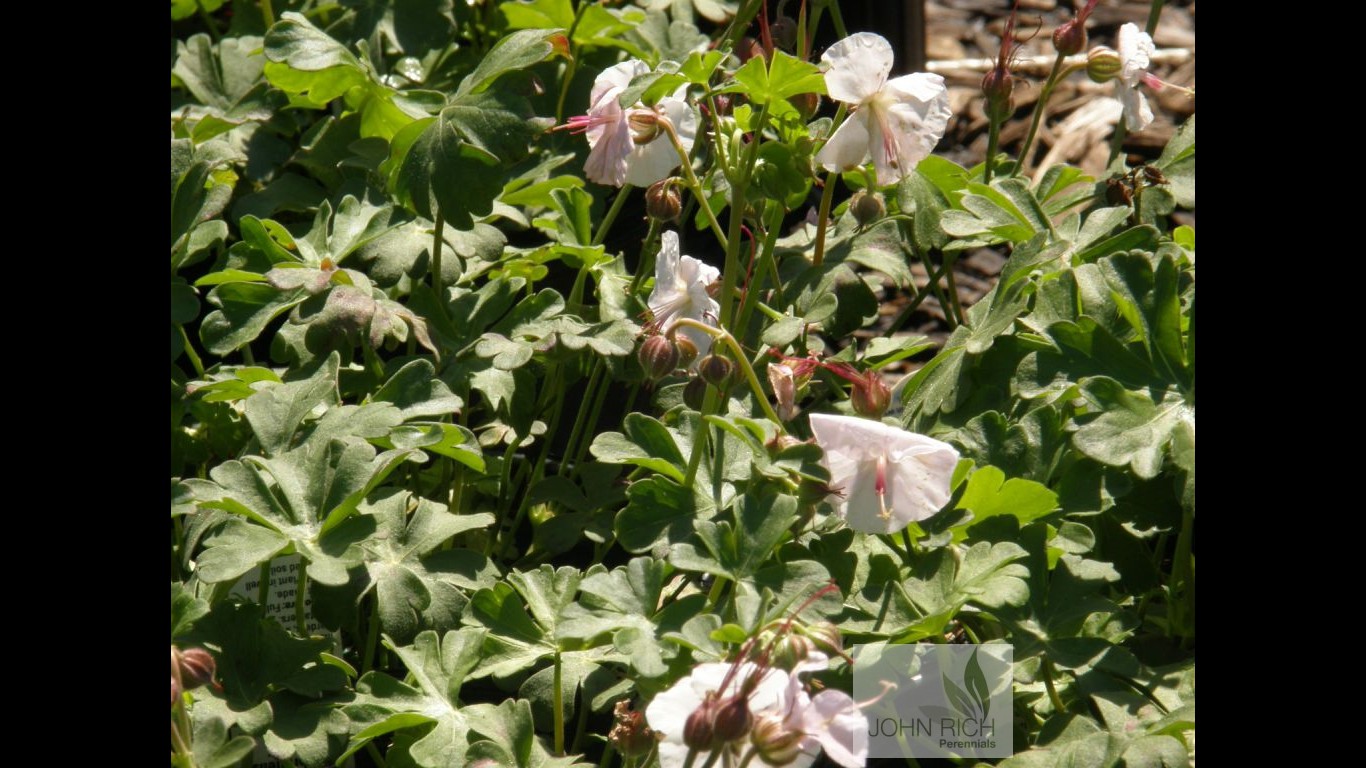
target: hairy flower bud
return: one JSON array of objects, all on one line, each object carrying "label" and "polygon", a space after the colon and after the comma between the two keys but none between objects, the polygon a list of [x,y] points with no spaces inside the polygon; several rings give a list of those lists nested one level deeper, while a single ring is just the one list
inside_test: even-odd
[{"label": "hairy flower bud", "polygon": [[1065,56],[1075,55],[1084,49],[1088,41],[1087,34],[1083,20],[1074,18],[1056,28],[1052,35],[1053,45],[1058,52]]},{"label": "hairy flower bud", "polygon": [[862,416],[872,418],[880,418],[886,411],[890,405],[891,397],[891,391],[882,381],[880,376],[876,372],[870,371],[860,381],[855,383],[850,397],[855,412]]},{"label": "hairy flower bud", "polygon": [[713,722],[714,736],[718,743],[727,743],[744,737],[750,732],[753,722],[753,717],[746,697],[742,695],[737,695],[721,701],[716,709],[715,718]]},{"label": "hairy flower bud", "polygon": [[768,366],[767,373],[770,385],[774,393],[779,417],[785,420],[790,420],[799,412],[795,404],[796,388],[794,373],[791,367],[783,364],[773,363]]},{"label": "hairy flower bud", "polygon": [[886,212],[885,200],[881,192],[871,191],[860,189],[852,196],[849,207],[860,227],[866,227],[882,218]]},{"label": "hairy flower bud", "polygon": [[723,391],[728,388],[735,365],[727,358],[714,354],[708,354],[699,363],[699,372],[703,380]]},{"label": "hairy flower bud", "polygon": [[770,25],[770,33],[773,43],[778,47],[789,51],[793,49],[797,41],[797,22],[787,15],[779,15]]},{"label": "hairy flower bud", "polygon": [[741,62],[744,63],[757,56],[763,57],[765,52],[761,43],[757,40],[751,37],[744,37],[737,44],[734,52]]},{"label": "hairy flower bud", "polygon": [[656,381],[668,375],[677,369],[679,361],[679,352],[674,343],[664,336],[660,335],[649,336],[642,344],[638,353],[638,359],[648,379]]},{"label": "hairy flower bud", "polygon": [[187,691],[211,683],[217,685],[215,678],[216,672],[216,662],[209,652],[201,648],[192,648],[180,651],[180,674],[182,682]]},{"label": "hairy flower bud", "polygon": [[634,109],[629,112],[627,121],[633,142],[637,145],[644,145],[654,141],[664,130],[660,127],[661,116],[652,109]]},{"label": "hairy flower bud", "polygon": [[668,222],[676,220],[682,211],[682,203],[681,198],[676,188],[676,180],[671,177],[655,183],[648,188],[646,194],[646,212],[652,218],[661,222]]},{"label": "hairy flower bud", "polygon": [[804,734],[798,729],[789,729],[783,717],[775,713],[766,713],[757,719],[750,734],[750,741],[762,761],[773,766],[783,766],[792,763],[801,752],[800,747]]},{"label": "hairy flower bud", "polygon": [[697,345],[687,337],[680,334],[675,339],[675,345],[679,354],[679,359],[677,364],[679,368],[688,369],[697,358],[699,351]]},{"label": "hairy flower bud", "polygon": [[809,637],[815,642],[817,646],[838,653],[843,653],[842,637],[838,626],[828,621],[821,621],[809,627],[807,631]]},{"label": "hairy flower bud", "polygon": [[1123,69],[1123,60],[1115,50],[1104,46],[1096,46],[1089,51],[1086,69],[1088,77],[1099,84],[1117,78]]},{"label": "hairy flower bud", "polygon": [[806,660],[817,647],[808,637],[790,631],[784,633],[774,641],[770,657],[773,665],[779,668],[791,671],[801,662]]},{"label": "hairy flower bud", "polygon": [[686,746],[693,750],[710,750],[716,741],[714,723],[717,712],[717,701],[709,696],[701,705],[688,716],[684,726],[683,739]]},{"label": "hairy flower bud", "polygon": [[821,101],[819,94],[812,92],[794,95],[788,98],[788,103],[796,109],[804,121],[809,121],[813,119],[819,109]]},{"label": "hairy flower bud", "polygon": [[688,381],[683,390],[682,398],[685,404],[689,409],[700,411],[703,406],[707,383],[700,377],[694,377]]},{"label": "hairy flower bud", "polygon": [[170,682],[171,706],[174,706],[180,699],[183,693],[183,690],[180,682],[176,677],[172,676]]},{"label": "hairy flower bud", "polygon": [[986,99],[985,110],[989,118],[995,122],[1000,122],[1008,118],[1013,111],[1012,95],[1013,91],[1013,77],[1005,67],[997,66],[987,72],[982,81],[981,87]]}]

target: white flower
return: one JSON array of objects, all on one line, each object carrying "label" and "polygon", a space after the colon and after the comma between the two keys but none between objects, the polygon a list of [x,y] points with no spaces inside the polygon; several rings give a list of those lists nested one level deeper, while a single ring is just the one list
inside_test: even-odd
[{"label": "white flower", "polygon": [[590,95],[590,109],[588,115],[571,118],[565,127],[577,132],[585,132],[591,149],[585,168],[587,178],[596,183],[617,186],[627,183],[643,188],[663,179],[680,164],[680,158],[671,141],[662,132],[647,143],[636,144],[628,123],[633,114],[652,113],[670,121],[684,149],[691,151],[697,128],[697,114],[685,103],[686,84],[672,95],[660,98],[654,111],[640,104],[623,110],[618,99],[634,77],[650,72],[646,63],[631,59],[604,70],[596,79]]},{"label": "white flower", "polygon": [[1122,103],[1127,127],[1130,132],[1142,131],[1153,121],[1154,116],[1145,95],[1138,89],[1139,84],[1148,78],[1147,71],[1155,46],[1151,37],[1132,23],[1126,23],[1119,29],[1117,45],[1122,66],[1117,84],[1117,95]]},{"label": "white flower", "polygon": [[[761,670],[751,662],[745,662],[731,675],[733,664],[707,663],[698,665],[690,675],[656,696],[646,709],[646,716],[650,727],[664,736],[659,745],[660,768],[682,768],[690,751],[684,740],[684,729],[689,717],[714,693],[717,701],[739,695],[743,683],[749,676],[760,676],[747,701],[751,714],[757,717],[764,712],[777,712],[787,697],[790,681],[789,673],[775,668]],[[804,768],[814,760],[814,756],[802,755],[792,765],[796,768]],[[694,766],[706,765],[709,752],[698,751]],[[737,741],[734,746],[748,746],[747,742]],[[768,765],[762,759],[754,761],[762,765]]]},{"label": "white flower", "polygon": [[830,98],[851,105],[852,112],[816,155],[816,159],[827,171],[840,172],[861,166],[871,157],[875,167],[878,185],[882,186],[904,178],[930,153],[943,135],[951,114],[947,89],[940,74],[919,73],[888,79],[893,64],[893,50],[887,39],[867,32],[855,34],[836,43],[824,52],[821,60],[827,67],[825,81]]},{"label": "white flower", "polygon": [[[678,236],[673,230],[663,232],[661,248],[656,259],[654,288],[648,300],[648,305],[653,315],[653,321],[662,333],[667,333],[676,319],[684,317],[715,326],[720,307],[707,293],[707,287],[720,278],[719,270],[693,257],[680,254]],[[696,345],[699,359],[708,353],[712,343],[712,337],[704,331],[695,328],[683,327],[678,331]]]},{"label": "white flower", "polygon": [[831,487],[843,495],[836,510],[852,529],[869,533],[891,533],[905,528],[909,523],[929,518],[947,503],[951,494],[951,478],[959,456],[953,447],[941,441],[867,419],[825,414],[810,414],[810,424],[816,439],[824,452],[823,463],[831,472]]},{"label": "white flower", "polygon": [[[788,756],[769,762],[762,748],[751,762],[760,766],[782,765],[788,768],[805,768],[813,763],[822,750],[844,768],[860,768],[866,763],[868,720],[847,694],[830,688],[810,697],[799,674],[826,668],[828,659],[823,653],[814,652],[790,673],[774,668],[763,670],[748,661],[740,665],[728,681],[733,665],[712,663],[698,665],[690,675],[655,697],[645,711],[650,727],[664,736],[659,746],[660,768],[678,768],[685,763],[689,750],[682,737],[688,718],[710,698],[720,701],[739,694],[747,676],[760,676],[747,701],[753,721],[751,736],[727,745],[737,760],[758,740],[771,747],[786,741],[791,745]],[[698,751],[693,765],[707,765],[710,752]]]}]

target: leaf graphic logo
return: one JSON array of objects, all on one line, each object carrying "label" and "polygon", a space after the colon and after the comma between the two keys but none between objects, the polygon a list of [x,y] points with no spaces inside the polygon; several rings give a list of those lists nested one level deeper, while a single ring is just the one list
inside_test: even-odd
[{"label": "leaf graphic logo", "polygon": [[978,650],[974,650],[963,671],[962,687],[954,683],[947,674],[940,674],[947,699],[962,718],[981,722],[987,718],[990,708],[990,691],[984,672],[978,659]]}]

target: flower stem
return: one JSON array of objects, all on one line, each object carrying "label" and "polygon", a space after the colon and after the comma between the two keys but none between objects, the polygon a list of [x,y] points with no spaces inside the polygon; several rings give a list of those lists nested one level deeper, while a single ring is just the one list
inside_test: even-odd
[{"label": "flower stem", "polygon": [[834,171],[826,174],[818,215],[817,232],[815,238],[812,265],[819,268],[823,263],[826,236],[833,199],[833,194],[837,175]]},{"label": "flower stem", "polygon": [[1059,53],[1040,93],[1039,99],[1036,103],[1029,131],[1020,152],[1019,159],[1012,170],[1011,177],[1018,176],[1028,166],[1029,154],[1052,92],[1060,78],[1066,58],[1065,54]]},{"label": "flower stem", "polygon": [[554,657],[553,676],[553,725],[554,751],[556,756],[564,756],[565,737],[562,683],[562,664],[560,654],[557,649]]},{"label": "flower stem", "polygon": [[1150,9],[1145,32],[1151,36],[1155,31],[1159,21],[1165,3],[1164,0],[1151,0]]},{"label": "flower stem", "polygon": [[617,216],[624,205],[631,188],[631,184],[624,184],[611,205],[592,240],[591,245],[596,246],[601,244],[610,230]]},{"label": "flower stem", "polygon": [[443,282],[442,259],[442,246],[444,242],[444,218],[439,207],[435,213],[432,253],[432,286],[438,310],[442,317],[446,319],[447,308]]},{"label": "flower stem", "polygon": [[260,0],[260,9],[266,29],[268,29],[275,24],[275,15],[273,9],[272,0]]},{"label": "flower stem", "polygon": [[364,648],[362,662],[362,675],[372,669],[379,642],[379,634],[380,624],[377,605],[378,599],[376,595],[371,595],[371,608],[368,623],[366,644]]},{"label": "flower stem", "polygon": [[983,173],[983,183],[990,184],[991,179],[994,167],[994,159],[998,151],[1000,126],[1000,123],[994,119],[989,120],[989,129],[988,144]]},{"label": "flower stem", "polygon": [[689,318],[679,318],[674,321],[674,327],[692,327],[707,333],[715,338],[718,343],[724,344],[731,349],[737,365],[744,374],[754,394],[766,416],[782,429],[782,422],[772,408],[753,368],[750,364],[743,349],[731,334],[723,329],[715,328]]},{"label": "flower stem", "polygon": [[687,151],[682,145],[673,126],[666,120],[660,120],[659,125],[665,130],[681,159],[681,168],[684,173],[684,182],[694,196],[705,215],[711,228],[722,248],[729,250],[729,242],[713,212],[692,167],[692,162]]},{"label": "flower stem", "polygon": [[1050,701],[1058,714],[1066,712],[1066,708],[1061,699],[1055,686],[1053,669],[1051,661],[1045,656],[1042,660],[1042,668],[1046,688]]}]

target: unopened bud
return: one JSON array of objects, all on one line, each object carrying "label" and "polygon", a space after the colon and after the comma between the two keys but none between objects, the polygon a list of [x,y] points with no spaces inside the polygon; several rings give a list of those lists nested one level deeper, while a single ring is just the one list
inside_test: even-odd
[{"label": "unopened bud", "polygon": [[699,351],[695,343],[687,337],[679,334],[674,340],[674,342],[679,354],[678,367],[684,369],[689,369],[697,358]]},{"label": "unopened bud", "polygon": [[890,406],[891,392],[876,373],[870,371],[861,382],[855,383],[851,396],[852,405],[856,413],[862,416],[872,418],[880,418]]},{"label": "unopened bud", "polygon": [[798,111],[803,121],[809,121],[813,119],[820,106],[820,95],[813,92],[808,93],[798,94],[788,98],[788,102]]},{"label": "unopened bud", "polygon": [[656,139],[662,131],[660,124],[660,117],[653,109],[635,109],[630,111],[627,121],[633,141],[636,145],[648,144]]},{"label": "unopened bud", "polygon": [[171,706],[174,706],[180,699],[183,693],[183,690],[180,681],[178,681],[176,677],[172,676],[170,680],[170,684]]},{"label": "unopened bud", "polygon": [[804,479],[798,484],[797,495],[798,501],[803,505],[818,504],[836,491],[827,483],[809,479]]},{"label": "unopened bud", "polygon": [[861,189],[854,194],[850,201],[850,207],[855,219],[861,227],[865,227],[881,219],[886,214],[886,207],[883,195],[875,191],[871,192]]},{"label": "unopened bud", "polygon": [[790,366],[775,363],[769,365],[767,369],[769,382],[774,392],[779,417],[786,421],[792,419],[798,412],[795,402],[796,386],[793,371]]},{"label": "unopened bud", "polygon": [[707,383],[700,377],[693,377],[685,386],[683,392],[683,400],[686,406],[693,410],[700,411],[703,406]]},{"label": "unopened bud", "polygon": [[760,42],[751,37],[745,37],[740,40],[735,49],[735,55],[738,57],[742,64],[757,56],[763,56],[765,52]]},{"label": "unopened bud", "polygon": [[650,186],[646,193],[646,212],[652,218],[661,222],[668,222],[676,220],[682,212],[682,200],[676,188],[675,179],[671,178],[666,178]]},{"label": "unopened bud", "polygon": [[1098,83],[1105,83],[1119,76],[1123,69],[1123,61],[1116,51],[1104,46],[1098,46],[1091,49],[1088,55],[1086,70],[1089,78]]},{"label": "unopened bud", "polygon": [[1081,19],[1074,18],[1056,28],[1053,33],[1052,38],[1055,49],[1064,56],[1074,55],[1082,51],[1086,46],[1088,40],[1084,23]]},{"label": "unopened bud", "polygon": [[715,741],[715,735],[714,722],[717,710],[717,703],[715,699],[708,696],[699,707],[690,714],[685,722],[683,737],[684,742],[690,749],[700,751],[710,751]]},{"label": "unopened bud", "polygon": [[1143,174],[1146,181],[1151,185],[1158,185],[1169,184],[1168,180],[1159,168],[1146,164],[1143,168]]},{"label": "unopened bud", "polygon": [[987,72],[982,81],[981,85],[986,101],[985,109],[989,118],[995,122],[1000,122],[1008,118],[1013,110],[1012,96],[1013,92],[1013,77],[1008,70],[1001,66],[997,66]]},{"label": "unopened bud", "polygon": [[773,665],[788,671],[795,669],[798,664],[807,659],[816,648],[814,643],[806,637],[789,631],[784,633],[774,641],[770,657]]},{"label": "unopened bud", "polygon": [[785,15],[780,15],[770,25],[770,34],[773,42],[776,46],[785,50],[793,50],[797,40],[797,25],[795,20]]},{"label": "unopened bud", "polygon": [[746,697],[737,695],[722,701],[717,708],[713,727],[714,738],[722,744],[737,740],[746,736],[752,728],[753,718]]},{"label": "unopened bud", "polygon": [[790,729],[781,715],[770,712],[759,717],[755,723],[750,735],[751,743],[761,761],[773,766],[783,766],[793,763],[801,752],[800,747],[804,734],[800,729]]},{"label": "unopened bud", "polygon": [[723,391],[728,388],[734,367],[733,363],[727,358],[714,354],[709,354],[702,359],[699,364],[699,372],[703,380]]},{"label": "unopened bud", "polygon": [[645,755],[653,748],[657,740],[654,732],[647,724],[642,712],[632,710],[629,701],[624,700],[617,703],[614,709],[614,715],[616,723],[609,733],[609,740],[617,751],[628,757]]},{"label": "unopened bud", "polygon": [[656,381],[668,375],[678,368],[679,353],[675,345],[667,338],[661,335],[649,336],[642,344],[638,353],[638,358],[647,378]]},{"label": "unopened bud", "polygon": [[180,675],[185,689],[190,690],[210,683],[217,685],[215,678],[216,672],[216,664],[211,654],[202,648],[192,648],[180,651]]},{"label": "unopened bud", "polygon": [[770,456],[774,457],[790,448],[803,444],[804,441],[785,433],[777,434],[765,444]]},{"label": "unopened bud", "polygon": [[842,637],[838,626],[828,621],[821,621],[807,628],[807,634],[816,644],[818,648],[825,649],[837,654],[843,652]]},{"label": "unopened bud", "polygon": [[730,115],[732,110],[732,98],[726,94],[719,94],[714,97],[714,101],[716,105],[718,116],[723,116]]}]

